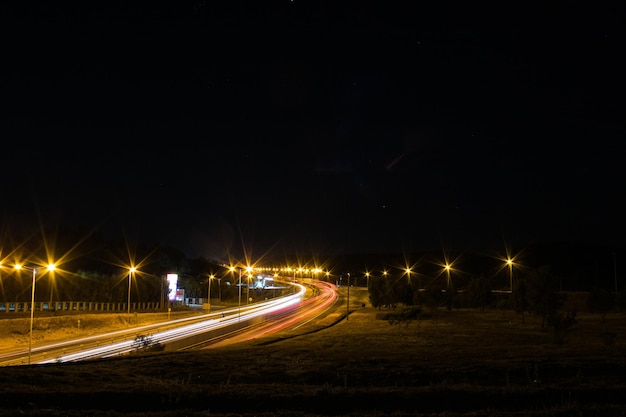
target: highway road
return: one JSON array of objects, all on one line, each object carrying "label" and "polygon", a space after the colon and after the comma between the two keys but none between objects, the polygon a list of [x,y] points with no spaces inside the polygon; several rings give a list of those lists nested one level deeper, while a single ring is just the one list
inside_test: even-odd
[{"label": "highway road", "polygon": [[213,348],[222,346],[251,340],[279,332],[293,332],[305,327],[316,320],[325,316],[338,300],[336,285],[327,282],[319,281],[311,281],[310,285],[314,292],[312,296],[302,300],[298,307],[298,309],[248,327],[230,334],[226,337],[214,340],[204,344],[204,348]]},{"label": "highway road", "polygon": [[337,300],[337,292],[334,284],[315,280],[308,280],[306,285],[290,282],[295,291],[288,295],[266,301],[197,316],[111,332],[32,348],[30,353],[26,350],[11,351],[0,355],[0,366],[55,363],[98,359],[139,352],[143,349],[155,348],[166,351],[188,350],[239,342],[282,330],[296,329],[325,313]]}]

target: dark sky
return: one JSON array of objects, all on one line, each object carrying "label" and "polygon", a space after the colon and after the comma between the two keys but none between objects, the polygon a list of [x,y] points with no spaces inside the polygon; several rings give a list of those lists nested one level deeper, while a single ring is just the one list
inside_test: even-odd
[{"label": "dark sky", "polygon": [[3,51],[2,78],[2,225],[5,236],[25,223],[82,224],[179,247],[191,256],[219,256],[245,248],[256,257],[268,252],[330,253],[412,251],[431,248],[496,249],[506,241],[519,246],[538,241],[578,241],[624,247],[625,68],[623,63],[626,12],[623,1],[557,5],[480,6],[470,2],[422,2],[226,1],[195,0],[127,7],[101,3],[78,8],[49,5],[2,6]]}]

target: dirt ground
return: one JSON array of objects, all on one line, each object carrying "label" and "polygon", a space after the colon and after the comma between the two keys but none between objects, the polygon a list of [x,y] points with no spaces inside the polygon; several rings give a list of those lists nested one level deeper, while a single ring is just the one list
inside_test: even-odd
[{"label": "dirt ground", "polygon": [[541,326],[541,318],[496,310],[439,310],[424,312],[418,319],[392,324],[380,317],[390,311],[374,309],[351,292],[352,310],[347,320],[345,304],[321,320],[315,331],[272,334],[233,345],[187,352],[139,354],[104,360],[62,364],[6,367],[0,375],[0,415],[53,416],[153,416],[228,417],[275,416],[279,417],[356,416],[465,416],[626,416],[626,313],[611,313],[603,321],[599,315],[580,313],[575,324],[566,335],[556,339],[554,329]]},{"label": "dirt ground", "polygon": [[[38,314],[33,321],[33,346],[56,342],[64,339],[83,337],[115,330],[165,321],[171,318],[182,318],[202,313],[197,310],[176,312],[169,314],[165,312],[132,314],[116,313],[112,314],[104,313],[81,314],[77,313],[62,315],[43,313]],[[30,317],[23,314],[6,313],[0,316],[0,351],[28,346],[30,335]]]}]

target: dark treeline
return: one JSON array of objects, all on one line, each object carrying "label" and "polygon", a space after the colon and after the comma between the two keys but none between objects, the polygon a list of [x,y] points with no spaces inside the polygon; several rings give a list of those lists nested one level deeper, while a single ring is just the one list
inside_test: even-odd
[{"label": "dark treeline", "polygon": [[[420,279],[424,285],[430,283],[435,286],[446,287],[448,278],[443,267],[447,261],[451,266],[451,280],[461,287],[472,279],[484,275],[493,282],[494,290],[508,290],[510,285],[509,269],[505,262],[507,255],[502,252],[472,252],[456,251],[445,254],[440,250],[403,254],[356,254],[330,257],[329,262],[336,271],[350,272],[355,282],[363,280],[367,271],[372,276],[380,276],[385,269],[389,274],[406,275],[405,268],[411,268],[411,277],[415,280]],[[625,285],[624,276],[626,253],[625,249],[580,243],[562,242],[544,242],[531,245],[524,248],[510,251],[510,257],[514,259],[513,278],[520,276],[544,266],[549,266],[555,276],[559,277],[559,289],[563,291],[588,291],[597,288],[622,291]],[[620,265],[624,266],[622,271]]]},{"label": "dark treeline", "polygon": [[[223,266],[205,259],[188,259],[184,253],[176,248],[154,244],[132,243],[125,239],[109,239],[102,233],[89,233],[80,228],[68,228],[58,231],[49,231],[16,240],[5,234],[0,249],[0,302],[24,302],[30,300],[32,288],[32,270],[37,269],[35,301],[126,302],[130,267],[137,268],[132,275],[132,301],[137,302],[161,302],[168,293],[166,273],[179,273],[179,287],[184,288],[186,297],[207,297],[209,276],[213,275],[217,278],[210,283],[225,300],[237,292],[228,285],[226,270]],[[55,272],[47,272],[46,267],[50,262],[56,265]],[[25,268],[18,272],[14,267],[21,263]]]},{"label": "dark treeline", "polygon": [[[179,249],[158,244],[130,243],[127,238],[111,239],[103,233],[92,233],[80,228],[68,228],[61,230],[43,232],[15,240],[5,233],[1,241],[0,301],[27,301],[30,297],[31,286],[29,270],[18,272],[12,268],[17,262],[42,267],[54,261],[58,268],[53,274],[41,273],[37,280],[36,300],[44,301],[50,298],[67,301],[123,302],[126,298],[129,269],[132,265],[138,269],[133,278],[133,299],[137,301],[150,301],[163,300],[166,273],[179,273],[180,286],[188,297],[203,297],[207,294],[209,278],[213,274],[212,290],[218,291],[223,298],[235,295],[238,275],[229,270],[228,265],[246,266],[246,256],[223,259],[189,258]],[[476,284],[477,279],[483,279],[491,290],[508,290],[521,278],[544,267],[549,267],[551,275],[556,277],[559,291],[589,291],[599,288],[611,291],[622,291],[624,287],[620,266],[624,257],[623,249],[595,245],[557,242],[535,244],[522,249],[510,251],[515,263],[511,271],[505,263],[506,253],[453,252],[431,251],[406,254],[367,254],[292,256],[271,257],[266,255],[261,265],[253,259],[249,260],[254,266],[271,268],[283,276],[294,276],[293,271],[285,272],[284,267],[301,267],[306,271],[296,273],[297,277],[310,277],[345,284],[349,274],[351,285],[365,286],[384,276],[400,289],[405,283],[421,289],[443,290],[451,283],[455,289],[465,289]],[[448,273],[442,266],[447,262],[451,267]]]}]

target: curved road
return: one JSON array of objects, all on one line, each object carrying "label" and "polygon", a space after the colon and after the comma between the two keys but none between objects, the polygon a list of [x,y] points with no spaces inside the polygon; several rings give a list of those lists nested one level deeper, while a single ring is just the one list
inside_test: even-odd
[{"label": "curved road", "polygon": [[281,331],[295,331],[325,316],[338,300],[337,291],[337,287],[333,284],[322,281],[304,281],[309,283],[313,287],[314,295],[302,301],[298,306],[297,310],[288,313],[263,322],[257,325],[247,327],[242,331],[233,332],[229,337],[214,341],[209,341],[203,345],[207,348],[212,348],[247,341]]},{"label": "curved road", "polygon": [[288,329],[295,329],[327,312],[337,299],[336,285],[321,281],[311,280],[306,286],[290,282],[295,288],[296,292],[279,298],[209,314],[128,329],[31,348],[30,357],[28,350],[13,351],[0,355],[0,366],[31,364],[53,363],[103,358],[126,354],[157,345],[167,351],[182,350],[240,342],[266,334]]}]

